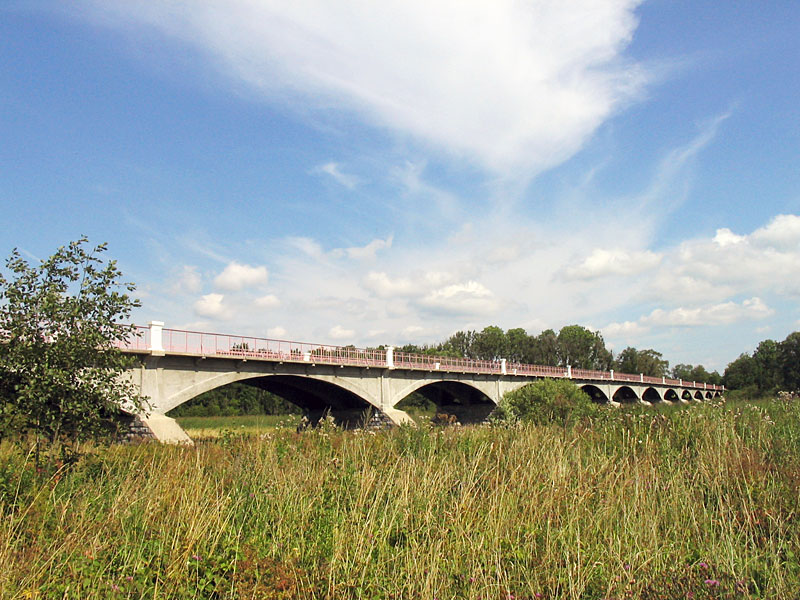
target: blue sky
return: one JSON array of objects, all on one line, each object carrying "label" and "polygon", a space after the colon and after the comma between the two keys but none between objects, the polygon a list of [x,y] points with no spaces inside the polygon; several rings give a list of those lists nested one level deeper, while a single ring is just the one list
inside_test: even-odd
[{"label": "blue sky", "polygon": [[83,234],[105,242],[143,301],[135,321],[162,320],[172,327],[354,345],[440,342],[459,328],[524,327],[531,333],[575,323],[598,329],[617,352],[629,345],[660,350],[671,363],[701,363],[718,370],[765,338],[782,339],[800,326],[800,8],[795,1],[751,2],[601,0],[494,2],[204,0],[162,2],[80,0],[72,3],[9,0],[0,5],[0,207],[5,218],[0,247],[5,256],[16,246],[34,259]]}]

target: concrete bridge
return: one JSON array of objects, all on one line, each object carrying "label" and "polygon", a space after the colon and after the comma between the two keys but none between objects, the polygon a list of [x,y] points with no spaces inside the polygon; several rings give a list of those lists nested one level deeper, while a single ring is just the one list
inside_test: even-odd
[{"label": "concrete bridge", "polygon": [[708,384],[622,373],[511,363],[505,360],[489,361],[402,353],[392,349],[364,349],[168,329],[160,322],[151,322],[148,327],[136,327],[138,334],[119,346],[126,352],[137,355],[140,359],[129,375],[141,393],[149,398],[151,415],[142,422],[162,441],[189,441],[188,436],[165,413],[203,393],[234,382],[241,382],[270,391],[300,406],[313,423],[327,413],[344,426],[362,425],[369,421],[396,425],[413,422],[400,403],[412,393],[419,393],[436,404],[438,411],[465,423],[481,422],[489,415],[505,393],[545,377],[570,379],[596,401],[616,405],[627,402],[651,403],[700,401],[722,395],[725,388]]}]

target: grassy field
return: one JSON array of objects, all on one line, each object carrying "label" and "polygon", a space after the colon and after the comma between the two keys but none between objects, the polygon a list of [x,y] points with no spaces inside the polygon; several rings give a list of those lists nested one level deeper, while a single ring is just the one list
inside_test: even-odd
[{"label": "grassy field", "polygon": [[73,467],[38,473],[23,450],[7,443],[0,446],[0,598],[273,598],[458,599],[799,598],[800,589],[800,401],[773,401],[752,405],[709,404],[669,410],[610,410],[579,426],[406,428],[374,433],[272,428],[255,435],[228,433],[190,448],[145,444],[92,450]]},{"label": "grassy field", "polygon": [[260,435],[281,427],[296,428],[300,420],[301,415],[242,415],[240,416],[208,417],[177,417],[176,420],[184,429],[193,440],[199,440],[207,438],[216,438],[222,435]]}]

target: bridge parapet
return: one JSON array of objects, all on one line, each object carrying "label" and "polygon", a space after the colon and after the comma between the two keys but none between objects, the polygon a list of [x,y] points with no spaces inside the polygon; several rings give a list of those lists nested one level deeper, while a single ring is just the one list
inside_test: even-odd
[{"label": "bridge parapet", "polygon": [[277,362],[300,363],[403,370],[481,374],[512,377],[555,378],[570,378],[584,381],[636,383],[720,392],[724,391],[724,386],[642,375],[553,366],[512,363],[502,360],[483,360],[398,352],[391,347],[386,350],[378,348],[363,349],[350,346],[339,346],[236,335],[222,334],[163,328],[163,323],[155,321],[148,327],[136,326],[134,334],[119,344],[120,348],[131,353],[169,354]]}]

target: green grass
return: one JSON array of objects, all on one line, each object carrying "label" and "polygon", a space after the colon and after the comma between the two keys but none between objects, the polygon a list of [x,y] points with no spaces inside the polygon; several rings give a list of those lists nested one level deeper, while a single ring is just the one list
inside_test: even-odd
[{"label": "green grass", "polygon": [[176,417],[176,420],[193,440],[219,437],[223,432],[239,434],[260,435],[281,427],[296,428],[300,420],[300,415],[236,415],[232,416],[198,417]]},{"label": "green grass", "polygon": [[599,417],[574,426],[403,428],[377,433],[274,428],[255,435],[226,434],[188,448],[147,444],[96,449],[71,468],[37,474],[24,450],[5,442],[0,447],[0,598],[265,598],[466,599],[798,598],[800,590],[800,401],[775,401],[752,405],[700,405],[663,411],[638,408],[603,411]]}]

